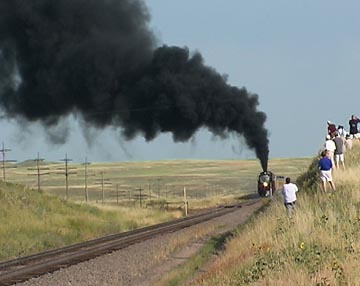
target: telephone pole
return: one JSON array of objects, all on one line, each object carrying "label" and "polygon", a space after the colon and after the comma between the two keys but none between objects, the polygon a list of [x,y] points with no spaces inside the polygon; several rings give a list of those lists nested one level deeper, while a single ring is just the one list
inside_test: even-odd
[{"label": "telephone pole", "polygon": [[39,151],[37,154],[37,158],[33,160],[36,162],[36,168],[28,168],[28,170],[35,170],[38,172],[35,174],[29,174],[32,175],[37,175],[37,180],[38,190],[39,192],[41,188],[40,184],[41,182],[40,177],[43,175],[49,175],[49,172],[43,173],[41,171],[49,170],[49,168],[42,168],[39,163],[45,160],[39,156]]},{"label": "telephone pole", "polygon": [[101,176],[100,181],[97,182],[100,184],[101,184],[101,192],[102,204],[104,204],[104,199],[105,193],[104,189],[105,185],[112,185],[111,181],[110,183],[109,180],[110,179],[105,179],[104,176],[104,172],[102,171],[100,172]]},{"label": "telephone pole", "polygon": [[68,200],[69,196],[68,187],[69,189],[68,179],[69,175],[74,174],[76,174],[76,172],[71,171],[76,169],[74,168],[70,168],[68,163],[73,160],[68,158],[67,159],[67,154],[65,154],[65,158],[64,159],[60,159],[60,161],[64,161],[65,167],[63,168],[59,168],[64,170],[65,179],[66,187],[66,200]]},{"label": "telephone pole", "polygon": [[16,162],[16,160],[6,160],[6,153],[11,151],[13,150],[5,148],[4,142],[2,142],[2,149],[0,151],[2,154],[2,162],[3,180],[5,183],[6,179],[6,168],[16,168],[16,166],[7,166],[6,163],[11,162]]},{"label": "telephone pole", "polygon": [[88,187],[87,183],[88,171],[88,165],[92,164],[91,163],[87,161],[87,157],[85,157],[85,162],[81,165],[84,165],[84,188],[85,196],[85,200],[87,203],[89,199],[88,192]]}]

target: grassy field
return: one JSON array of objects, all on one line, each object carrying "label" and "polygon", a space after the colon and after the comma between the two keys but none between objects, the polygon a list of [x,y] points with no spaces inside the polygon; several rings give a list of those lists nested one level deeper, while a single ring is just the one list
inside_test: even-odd
[{"label": "grassy field", "polygon": [[[323,193],[319,187],[318,172],[316,165],[318,158],[315,158],[307,171],[298,180],[299,189],[297,213],[292,217],[288,219],[281,196],[274,198],[273,202],[247,224],[237,230],[232,238],[227,241],[225,251],[204,271],[189,282],[171,283],[166,285],[212,286],[221,285],[281,286],[282,285],[307,286],[311,285],[315,286],[360,285],[359,261],[360,257],[360,194],[358,186],[360,182],[360,145],[357,141],[354,148],[346,153],[347,170],[334,170],[334,178],[337,188],[336,192]],[[195,269],[201,269],[204,265],[198,264]],[[187,279],[192,275],[187,275]]]},{"label": "grassy field", "polygon": [[101,208],[85,204],[73,203],[45,193],[41,191],[30,189],[22,185],[0,182],[0,260],[8,259],[26,255],[83,241],[109,234],[131,230],[140,227],[174,219],[182,216],[182,212],[178,211],[166,212],[155,209],[114,207],[101,205]]},{"label": "grassy field", "polygon": [[[68,190],[66,191],[65,165],[60,163],[41,163],[40,168],[40,188],[46,192],[62,198],[68,198],[74,201],[86,201],[85,182],[86,182],[88,194],[88,201],[94,203],[103,203],[139,204],[140,189],[143,200],[157,199],[172,202],[182,201],[184,186],[190,200],[206,199],[218,196],[236,196],[256,193],[256,186],[257,176],[261,170],[258,160],[176,160],[172,161],[125,162],[111,163],[94,163],[87,166],[87,173],[85,177],[85,166],[81,164],[68,164]],[[17,165],[17,168],[10,168],[6,170],[6,181],[25,185],[31,188],[38,188],[38,179],[35,161],[27,161]],[[301,158],[297,159],[278,159],[270,160],[268,168],[276,174],[296,177],[301,173],[305,171],[310,162],[311,158]]]},{"label": "grassy field", "polygon": [[[85,203],[84,192],[84,166],[80,164],[72,164],[68,167],[77,174],[69,174],[68,200],[65,200],[65,184],[64,165],[59,163],[45,163],[41,165],[42,172],[50,174],[41,176],[41,190],[37,190],[36,162],[30,161],[17,164],[17,168],[6,169],[6,182],[0,182],[0,261],[74,243],[109,234],[133,229],[183,216],[183,187],[187,189],[190,210],[232,202],[247,194],[257,194],[256,187],[257,176],[260,171],[258,160],[240,161],[231,160],[225,161],[187,160],[185,161],[131,162],[115,163],[95,163],[88,166],[89,201]],[[268,165],[276,173],[296,177],[310,165],[311,157],[301,159],[291,159],[271,160]],[[104,184],[104,203],[102,203],[101,183],[97,181],[102,177],[110,185]],[[137,194],[140,187],[147,196],[144,196],[141,207]],[[116,186],[123,195],[116,196]],[[172,208],[164,209],[167,201]]]}]

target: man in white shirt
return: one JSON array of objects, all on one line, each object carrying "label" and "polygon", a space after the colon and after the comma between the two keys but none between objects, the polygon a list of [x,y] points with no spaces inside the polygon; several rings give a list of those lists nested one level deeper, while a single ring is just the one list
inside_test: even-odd
[{"label": "man in white shirt", "polygon": [[297,198],[296,196],[296,192],[298,192],[298,188],[296,184],[292,183],[290,177],[287,177],[285,180],[285,185],[284,183],[282,193],[284,200],[284,204],[287,210],[287,213],[290,218],[292,214],[295,209],[296,202]]},{"label": "man in white shirt", "polygon": [[331,160],[333,165],[333,169],[336,169],[335,165],[334,156],[334,151],[336,150],[336,146],[330,135],[327,135],[326,138],[325,145],[324,143],[324,148],[326,152],[326,154]]}]

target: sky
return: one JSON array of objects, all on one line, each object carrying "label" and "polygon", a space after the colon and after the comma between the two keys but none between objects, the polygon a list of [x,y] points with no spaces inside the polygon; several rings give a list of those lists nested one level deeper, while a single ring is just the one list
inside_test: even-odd
[{"label": "sky", "polygon": [[[281,0],[268,1],[218,0],[146,0],[151,17],[150,26],[157,38],[160,45],[188,47],[190,51],[201,53],[206,65],[213,67],[221,74],[227,75],[229,84],[239,87],[243,87],[259,96],[258,110],[265,112],[267,116],[265,126],[269,133],[269,158],[286,158],[314,156],[323,143],[326,135],[327,119],[348,129],[348,121],[352,114],[359,115],[360,99],[358,92],[360,69],[360,2],[356,1],[310,0],[295,1]],[[188,143],[174,143],[170,134],[162,134],[148,144],[141,136],[131,141],[122,140],[111,128],[100,131],[90,130],[92,144],[86,141],[75,118],[70,116],[66,121],[70,131],[67,142],[62,145],[55,145],[47,140],[47,131],[39,124],[18,124],[3,117],[0,120],[1,135],[0,139],[11,152],[6,153],[6,158],[20,161],[36,158],[38,151],[41,158],[53,161],[64,159],[65,154],[74,161],[83,162],[86,156],[88,161],[132,161],[175,159],[256,159],[254,152],[248,149],[245,143],[236,136],[223,140],[216,138],[207,130],[201,130]],[[54,127],[50,132],[56,133],[58,128]]]}]

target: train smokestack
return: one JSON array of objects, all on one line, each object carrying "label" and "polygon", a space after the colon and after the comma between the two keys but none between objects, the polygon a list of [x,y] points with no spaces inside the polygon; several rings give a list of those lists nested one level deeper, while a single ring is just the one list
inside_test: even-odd
[{"label": "train smokestack", "polygon": [[149,142],[162,132],[171,132],[175,141],[187,141],[201,128],[206,127],[214,134],[224,138],[231,133],[244,137],[248,146],[254,150],[261,163],[263,169],[267,171],[268,151],[268,135],[264,125],[266,118],[265,113],[258,111],[258,96],[242,88],[229,85],[226,79],[212,68],[205,65],[199,52],[192,53],[185,47],[159,46],[153,34],[148,27],[150,16],[143,2],[139,0],[40,0],[35,1],[13,0],[0,0],[0,107],[7,117],[41,122],[45,125],[53,125],[69,114],[75,114],[93,126],[99,128],[110,126],[118,127],[125,139],[131,139],[138,135],[144,136]]}]

